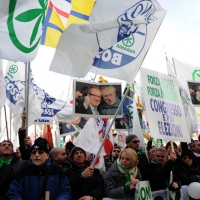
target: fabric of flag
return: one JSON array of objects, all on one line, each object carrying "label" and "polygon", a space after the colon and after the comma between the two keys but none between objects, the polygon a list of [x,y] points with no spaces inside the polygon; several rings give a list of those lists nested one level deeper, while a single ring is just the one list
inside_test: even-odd
[{"label": "fabric of flag", "polygon": [[44,22],[46,7],[47,9],[48,0],[25,0],[27,1],[21,0],[7,0],[9,1],[0,0],[0,43],[0,57],[7,60],[28,62],[33,60],[36,57],[41,38],[43,23]]},{"label": "fabric of flag", "polygon": [[[77,117],[72,116],[72,112],[73,108],[72,104],[68,101],[64,101],[53,97],[43,89],[42,89],[35,83],[32,71],[30,69],[29,98],[28,121],[28,125],[32,125],[35,119],[52,120],[63,122],[74,121]],[[21,114],[25,105],[25,72],[24,74],[25,67],[24,63],[17,63],[9,62],[7,68],[4,79],[5,81],[7,103],[13,115],[13,126],[19,128],[21,124]]]},{"label": "fabric of flag", "polygon": [[[104,139],[109,127],[110,123],[110,119],[106,118],[98,118],[97,121],[98,131],[100,142],[101,144],[103,140]],[[113,139],[111,129],[109,133],[110,134],[108,134],[103,147],[106,154],[108,154],[112,151],[113,147]]]},{"label": "fabric of flag", "polygon": [[[178,81],[180,94],[183,107],[187,124],[188,130],[191,137],[194,132],[198,132],[198,120],[196,115],[196,111],[194,106],[191,101],[189,91],[185,89],[188,88],[187,84],[187,80],[192,80],[197,79],[200,77],[198,76],[200,73],[200,67],[198,71],[198,67],[197,67],[183,63],[174,59],[174,66],[166,57],[166,61],[168,72],[168,74],[174,77],[177,77]],[[173,67],[175,67],[176,71],[177,74],[176,75],[173,71]]]},{"label": "fabric of flag", "polygon": [[50,147],[51,148],[53,148],[54,147],[52,133],[50,125],[44,125],[43,138],[45,138],[47,140]]},{"label": "fabric of flag", "polygon": [[53,60],[50,67],[50,70],[58,73],[69,75],[75,77],[83,77],[90,71],[94,73],[125,80],[130,81],[135,77],[152,42],[166,13],[156,0],[151,1],[147,0],[142,1],[138,0],[131,1],[127,0],[122,1],[120,0],[113,1],[101,0],[96,2],[89,19],[89,23],[76,24],[72,24],[69,28],[65,30],[60,38]]},{"label": "fabric of flag", "polygon": [[[135,102],[133,102],[132,107],[129,112],[134,112],[133,113],[132,123],[133,125],[131,129],[130,127],[130,134],[134,134],[137,135],[137,136],[140,141],[140,148],[142,148],[146,153],[146,148],[144,139],[142,129],[141,127],[139,118],[138,113],[137,107]],[[131,110],[132,108],[132,111]]]},{"label": "fabric of flag", "polygon": [[4,77],[3,68],[2,61],[0,58],[0,109],[4,106],[6,99],[6,95],[5,86]]},{"label": "fabric of flag", "polygon": [[127,116],[129,119],[129,128],[132,128],[132,126],[133,112],[132,111],[130,112],[129,108],[131,108],[133,103],[134,89],[134,84],[133,84],[130,86],[128,85],[130,84],[127,84],[124,90],[123,95],[123,97],[128,87],[130,87],[129,92],[128,93],[124,101],[123,106],[123,119],[127,118],[126,117],[127,114],[129,116]]},{"label": "fabric of flag", "polygon": [[76,23],[83,23],[88,21],[94,5],[95,1],[96,0],[80,0],[82,1],[76,0],[50,0],[48,8],[46,14],[42,35],[41,44],[55,48],[56,48],[61,35],[62,35],[63,31],[68,28],[71,24]]},{"label": "fabric of flag", "polygon": [[200,67],[185,63],[173,58],[174,64],[175,69],[177,78],[181,84],[184,88],[188,88],[187,81],[200,81]]}]

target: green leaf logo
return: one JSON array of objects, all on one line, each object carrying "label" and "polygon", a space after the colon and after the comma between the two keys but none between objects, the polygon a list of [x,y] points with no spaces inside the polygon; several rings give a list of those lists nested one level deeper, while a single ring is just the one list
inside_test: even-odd
[{"label": "green leaf logo", "polygon": [[9,72],[12,74],[16,73],[18,70],[18,66],[16,65],[11,65],[9,68]]},{"label": "green leaf logo", "polygon": [[192,73],[192,79],[193,81],[200,80],[200,69],[195,69]]},{"label": "green leaf logo", "polygon": [[38,45],[41,37],[36,41],[34,45],[33,44],[36,39],[37,33],[38,33],[41,22],[43,27],[45,16],[45,12],[47,7],[48,1],[49,0],[38,0],[39,4],[42,7],[40,8],[34,8],[30,10],[28,10],[16,16],[15,20],[16,20],[19,22],[24,23],[32,21],[36,19],[36,22],[33,28],[29,43],[31,47],[27,47],[22,44],[18,39],[15,31],[13,22],[14,18],[14,14],[17,2],[17,0],[10,0],[9,3],[9,16],[7,21],[7,25],[9,33],[10,38],[13,44],[21,51],[25,53],[29,53],[33,51]]}]

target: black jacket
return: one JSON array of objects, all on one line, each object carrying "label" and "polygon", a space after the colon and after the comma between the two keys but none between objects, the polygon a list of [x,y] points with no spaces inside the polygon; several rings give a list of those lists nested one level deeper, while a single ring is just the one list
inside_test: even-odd
[{"label": "black jacket", "polygon": [[153,191],[161,190],[169,188],[171,190],[175,191],[180,189],[181,185],[181,183],[177,177],[173,175],[173,182],[175,182],[179,185],[178,189],[175,190],[171,188],[171,185],[169,185],[170,179],[170,173],[173,169],[174,165],[174,162],[170,160],[169,160],[162,166],[161,164],[157,164],[153,159],[149,164],[146,175],[147,175],[148,180],[150,181],[151,189]]},{"label": "black jacket", "polygon": [[72,191],[72,200],[76,200],[84,196],[90,196],[95,198],[98,200],[103,198],[104,194],[104,183],[103,178],[98,169],[94,169],[94,171],[93,175],[89,178],[83,178],[81,175],[85,168],[80,168],[74,164],[73,163],[72,168],[68,169],[65,171],[66,175],[68,178]]},{"label": "black jacket", "polygon": [[1,200],[5,200],[8,198],[5,196],[9,188],[9,186],[11,182],[14,177],[14,173],[13,169],[11,165],[3,164],[1,168],[0,169],[0,198]]},{"label": "black jacket", "polygon": [[138,150],[136,150],[136,152],[138,156],[139,164],[138,162],[137,168],[139,169],[142,176],[142,180],[147,180],[146,173],[146,171],[148,167],[148,165],[149,163],[146,155],[143,151],[141,157],[138,152]]},{"label": "black jacket", "polygon": [[20,130],[19,128],[18,134],[20,147],[19,147],[21,155],[22,160],[29,160],[31,156],[31,150],[27,148],[26,147],[24,141],[24,140],[26,136],[26,130]]}]

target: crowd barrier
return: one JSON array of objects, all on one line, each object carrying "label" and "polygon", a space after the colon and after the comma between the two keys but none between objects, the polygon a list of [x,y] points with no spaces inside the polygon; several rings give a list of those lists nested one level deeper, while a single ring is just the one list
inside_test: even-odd
[{"label": "crowd barrier", "polygon": [[[143,196],[141,196],[135,197],[135,200],[170,200],[170,192],[167,188],[166,190],[162,190],[151,192],[151,195],[150,196],[143,194],[141,195]],[[181,196],[179,200],[189,200],[189,196],[187,191],[187,187],[189,186],[182,186],[180,192],[181,192]],[[106,197],[107,198],[103,198],[103,200],[129,200],[127,199],[114,199]],[[135,195],[137,196],[137,194]],[[132,200],[134,200],[133,198]]]}]

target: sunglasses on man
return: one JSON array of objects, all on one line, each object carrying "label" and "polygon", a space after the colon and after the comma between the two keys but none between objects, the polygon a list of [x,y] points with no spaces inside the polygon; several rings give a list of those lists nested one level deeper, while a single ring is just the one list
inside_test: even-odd
[{"label": "sunglasses on man", "polygon": [[120,153],[120,150],[113,150],[113,152],[118,153]]},{"label": "sunglasses on man", "polygon": [[39,155],[41,155],[45,152],[41,150],[34,150],[30,153],[33,155],[36,155],[37,151]]},{"label": "sunglasses on man", "polygon": [[140,143],[140,140],[133,140],[135,141],[130,141],[135,144]]}]

